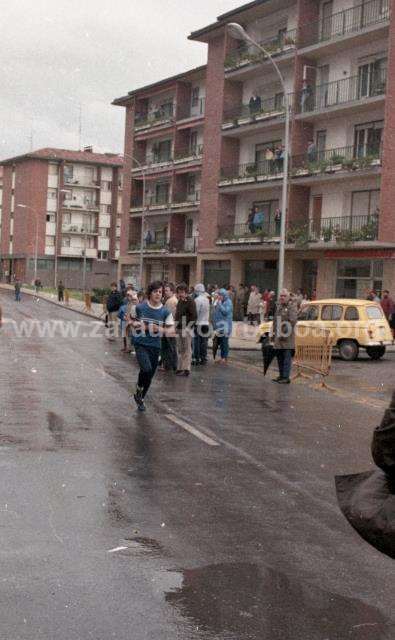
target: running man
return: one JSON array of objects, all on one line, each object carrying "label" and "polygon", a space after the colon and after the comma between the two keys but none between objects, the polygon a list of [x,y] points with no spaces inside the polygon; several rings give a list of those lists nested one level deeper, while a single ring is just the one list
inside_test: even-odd
[{"label": "running man", "polygon": [[149,285],[147,291],[147,299],[136,306],[135,317],[131,322],[133,339],[137,360],[140,368],[136,390],[133,396],[139,411],[145,411],[144,399],[147,393],[157,369],[160,351],[161,336],[175,337],[173,314],[162,304],[163,290],[162,284],[159,280]]}]

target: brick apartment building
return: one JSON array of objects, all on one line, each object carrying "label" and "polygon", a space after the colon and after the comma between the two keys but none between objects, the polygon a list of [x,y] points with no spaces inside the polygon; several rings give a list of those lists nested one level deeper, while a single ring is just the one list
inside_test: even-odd
[{"label": "brick apartment building", "polygon": [[[291,110],[291,160],[288,198],[285,284],[293,290],[300,287],[319,296],[365,297],[366,288],[395,288],[395,106],[395,33],[393,0],[326,0],[257,0],[221,16],[209,26],[191,34],[190,39],[208,43],[208,66],[133,92],[114,103],[126,106],[125,153],[149,160],[149,155],[159,142],[174,135],[168,154],[168,166],[159,169],[171,176],[173,191],[164,189],[165,194],[173,194],[172,204],[154,222],[169,219],[166,238],[171,244],[160,250],[162,268],[147,247],[147,278],[161,275],[178,280],[187,276],[187,271],[171,269],[173,239],[188,238],[185,232],[188,213],[174,212],[179,196],[178,181],[187,177],[194,159],[191,153],[186,165],[178,165],[178,148],[185,128],[192,132],[195,123],[184,121],[184,108],[205,93],[205,115],[199,122],[199,145],[204,141],[204,152],[199,171],[200,206],[196,205],[192,234],[198,236],[198,253],[190,262],[189,279],[215,283],[253,283],[276,288],[279,241],[282,170],[281,149],[285,133],[284,96],[271,62],[253,48],[230,37],[225,24],[235,21],[272,53],[282,73]],[[131,245],[138,242],[141,213],[141,177],[135,168],[124,190],[124,226],[121,265],[131,264]],[[152,187],[159,182],[158,162],[149,166],[149,179]],[[197,89],[196,73],[201,75],[201,94]],[[152,193],[156,204],[162,187]]]},{"label": "brick apartment building", "polygon": [[26,282],[33,282],[35,261],[37,255],[37,274],[43,285],[52,286],[61,279],[67,287],[82,288],[84,261],[87,286],[107,286],[111,280],[117,278],[117,263],[120,251],[122,176],[123,159],[119,155],[94,153],[89,146],[83,152],[48,148],[42,149],[6,160],[2,162],[2,188],[0,192],[0,274],[3,280],[11,281],[14,275]]},{"label": "brick apartment building", "polygon": [[[201,175],[203,148],[203,131],[205,107],[205,67],[200,67],[131,92],[113,103],[126,108],[124,175],[131,178],[124,180],[123,205],[124,213],[121,240],[121,260],[120,271],[125,278],[135,282],[139,282],[139,267],[141,240],[143,236],[144,266],[144,282],[155,279],[193,282],[196,278],[198,223],[200,209]],[[142,232],[143,203],[144,208],[144,227]],[[145,198],[143,202],[143,191],[145,183]]]}]

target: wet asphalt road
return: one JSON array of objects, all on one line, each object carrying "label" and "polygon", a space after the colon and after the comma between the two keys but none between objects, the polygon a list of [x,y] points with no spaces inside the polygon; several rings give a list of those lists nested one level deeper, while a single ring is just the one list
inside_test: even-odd
[{"label": "wet asphalt road", "polygon": [[[381,418],[387,393],[364,405],[361,398],[319,391],[303,383],[284,387],[274,385],[245,364],[223,367],[211,364],[185,380],[158,374],[147,414],[137,415],[128,397],[137,375],[133,357],[121,355],[118,346],[102,338],[18,338],[6,323],[0,335],[0,560],[0,637],[9,640],[130,640],[192,640],[196,638],[228,640],[392,640],[395,636],[394,590],[395,582],[394,561],[374,550],[351,529],[337,507],[333,476],[371,469],[369,449],[372,430]],[[86,318],[41,301],[37,303],[26,297],[18,307],[3,291],[0,295],[3,315],[18,322],[36,318],[87,322]],[[214,447],[184,429],[186,423],[214,441]],[[374,363],[377,378],[387,363]]]}]

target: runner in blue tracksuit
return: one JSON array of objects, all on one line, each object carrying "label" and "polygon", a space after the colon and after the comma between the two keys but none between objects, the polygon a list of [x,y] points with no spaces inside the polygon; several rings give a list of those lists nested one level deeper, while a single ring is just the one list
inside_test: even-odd
[{"label": "runner in blue tracksuit", "polygon": [[145,411],[144,399],[150,386],[158,365],[160,350],[160,340],[163,335],[169,337],[174,336],[174,320],[172,314],[162,303],[163,290],[161,281],[157,281],[150,284],[147,290],[147,299],[136,306],[135,317],[132,322],[132,338],[137,360],[140,367],[136,390],[133,397],[140,411]]}]

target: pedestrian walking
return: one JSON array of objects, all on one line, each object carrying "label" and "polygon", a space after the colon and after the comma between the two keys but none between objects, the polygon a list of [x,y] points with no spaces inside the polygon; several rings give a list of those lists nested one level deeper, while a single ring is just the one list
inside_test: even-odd
[{"label": "pedestrian walking", "polygon": [[39,299],[38,295],[42,287],[41,280],[38,278],[36,278],[34,282],[35,292],[36,295],[35,300],[38,301]]},{"label": "pedestrian walking", "polygon": [[[177,372],[177,355],[176,336],[171,336],[163,335],[161,339],[161,370]],[[174,284],[169,283],[164,286],[164,307],[171,313],[173,318],[175,318],[178,299],[175,293],[175,289]]]},{"label": "pedestrian walking", "polygon": [[234,313],[235,319],[239,321],[244,319],[244,307],[245,289],[244,284],[240,283],[236,293],[235,306]]},{"label": "pedestrian walking", "polygon": [[132,318],[135,318],[135,313],[136,307],[138,303],[137,293],[131,289],[126,290],[126,295],[118,312],[118,318],[120,322],[120,331],[122,338],[123,342],[123,346],[122,351],[127,353],[131,353],[131,349],[128,345],[129,331]]},{"label": "pedestrian walking", "polygon": [[193,363],[196,365],[205,365],[207,362],[207,351],[208,339],[210,331],[210,324],[209,320],[210,308],[210,303],[203,284],[197,284],[194,289],[196,295],[195,300],[196,312],[197,316],[195,330],[195,334],[193,340]]},{"label": "pedestrian walking", "polygon": [[122,298],[124,298],[126,294],[126,284],[124,279],[122,277],[119,281],[119,290],[121,294]]},{"label": "pedestrian walking", "polygon": [[269,293],[266,306],[265,313],[265,320],[272,320],[274,316],[276,304],[275,293],[272,289]]},{"label": "pedestrian walking", "polygon": [[229,354],[229,339],[232,333],[233,307],[226,290],[222,288],[218,292],[213,309],[213,325],[215,341],[220,350],[221,359],[220,362],[226,365]]},{"label": "pedestrian walking", "polygon": [[59,302],[63,302],[64,300],[64,295],[65,287],[62,281],[59,281],[58,288],[58,300]]},{"label": "pedestrian walking", "polygon": [[139,411],[145,411],[145,398],[154,377],[159,361],[161,336],[174,336],[174,319],[171,313],[162,303],[163,290],[161,281],[155,281],[148,286],[146,299],[137,305],[135,311],[135,317],[131,321],[132,339],[136,354],[136,358],[140,368],[135,392],[133,396]]},{"label": "pedestrian walking", "polygon": [[248,299],[247,312],[248,320],[251,325],[258,324],[260,317],[260,311],[261,295],[257,286],[255,285],[251,285],[250,293]]},{"label": "pedestrian walking", "polygon": [[395,337],[395,302],[391,296],[389,290],[384,290],[381,302],[381,306],[383,310],[385,316],[389,324],[393,334],[394,339]]},{"label": "pedestrian walking", "polygon": [[192,356],[192,338],[197,316],[195,301],[188,296],[188,288],[186,284],[182,283],[176,287],[178,301],[176,310],[175,321],[177,337],[177,344],[178,366],[177,375],[189,376],[191,368]]},{"label": "pedestrian walking", "polygon": [[116,281],[111,284],[111,292],[108,297],[107,300],[108,328],[107,336],[109,340],[113,341],[117,332],[118,313],[123,301],[120,292],[118,291]]},{"label": "pedestrian walking", "polygon": [[15,301],[20,302],[21,300],[21,283],[19,279],[17,278],[14,283],[15,297]]},{"label": "pedestrian walking", "polygon": [[280,294],[278,302],[276,306],[273,321],[274,346],[276,350],[279,372],[279,376],[272,381],[281,384],[289,384],[292,364],[292,357],[295,346],[295,327],[297,319],[298,311],[296,302],[292,299],[288,290],[284,288]]}]

